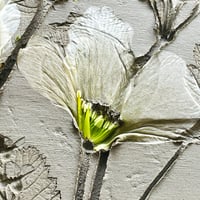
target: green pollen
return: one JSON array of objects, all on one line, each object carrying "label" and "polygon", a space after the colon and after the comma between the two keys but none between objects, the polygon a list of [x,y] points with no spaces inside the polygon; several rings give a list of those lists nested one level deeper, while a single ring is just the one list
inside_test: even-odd
[{"label": "green pollen", "polygon": [[[113,135],[116,130],[120,125],[121,120],[116,115],[112,116],[114,112],[114,111],[111,112],[109,107],[103,106],[99,104],[95,106],[99,108],[98,109],[92,108],[95,107],[93,103],[85,101],[81,96],[81,92],[79,90],[77,93],[77,120],[80,131],[82,134],[83,139],[86,141],[90,141],[95,146],[100,144]],[[109,110],[111,114],[109,114]]]}]

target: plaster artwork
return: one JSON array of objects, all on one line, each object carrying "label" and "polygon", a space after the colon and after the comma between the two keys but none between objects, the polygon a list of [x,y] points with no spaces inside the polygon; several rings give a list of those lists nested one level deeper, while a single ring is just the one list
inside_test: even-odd
[{"label": "plaster artwork", "polygon": [[[0,102],[0,112],[5,114],[0,119],[0,131],[7,140],[21,136],[26,138],[25,143],[32,146],[20,148],[11,145],[10,157],[4,162],[4,157],[1,158],[2,168],[6,173],[2,172],[2,184],[6,180],[0,189],[2,199],[62,199],[89,200],[136,199],[173,199],[169,197],[157,197],[160,185],[164,185],[165,180],[178,165],[180,158],[192,147],[198,147],[199,141],[200,98],[199,81],[199,67],[200,49],[197,43],[194,48],[194,64],[185,58],[184,49],[177,53],[173,49],[181,37],[182,32],[189,30],[195,20],[199,19],[200,1],[151,0],[147,1],[113,1],[109,2],[101,1],[45,1],[32,5],[32,1],[14,1],[9,3],[32,13],[32,19],[24,24],[18,23],[18,30],[24,30],[26,37],[20,36],[18,46],[4,58],[0,75],[2,85],[7,81],[5,88],[2,92]],[[128,14],[141,22],[145,19],[151,23],[152,36],[142,39],[149,41],[142,45],[143,54],[138,54],[135,43],[139,38],[137,32],[144,27],[135,27],[134,22],[120,16],[119,12],[123,5],[130,6],[137,12],[137,6],[149,15],[149,20],[139,12]],[[53,171],[49,173],[45,158],[39,153],[37,149],[45,153]],[[16,62],[17,69],[8,81],[7,78]],[[174,199],[186,198],[180,192]],[[58,186],[54,179],[49,178],[51,173],[57,178]],[[37,162],[31,160],[33,153],[37,158]],[[8,180],[16,180],[18,182],[10,184]],[[117,195],[117,188],[121,188],[121,194]],[[36,184],[27,185],[30,179]],[[16,86],[21,88],[20,92],[16,92]],[[41,196],[37,196],[38,191],[42,191]],[[122,185],[126,179],[126,188]],[[31,158],[21,163],[26,157]],[[183,45],[189,43],[184,40]],[[3,150],[8,146],[3,145]]]},{"label": "plaster artwork", "polygon": [[2,200],[16,199],[20,199],[20,200],[24,199],[28,200],[29,199],[49,199],[56,200],[61,199],[59,191],[56,191],[56,178],[49,178],[49,167],[46,163],[46,158],[34,147],[28,146],[30,147],[23,147],[17,146],[19,141],[14,143],[11,139],[1,135],[0,138],[1,145],[0,146],[0,162],[1,160],[0,171],[1,183],[0,192],[0,196]]}]

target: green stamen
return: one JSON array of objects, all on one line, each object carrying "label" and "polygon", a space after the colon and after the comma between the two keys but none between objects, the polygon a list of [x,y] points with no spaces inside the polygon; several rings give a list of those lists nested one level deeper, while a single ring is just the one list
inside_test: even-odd
[{"label": "green stamen", "polygon": [[77,91],[77,111],[78,125],[80,130],[82,131],[82,105],[81,92],[79,91]]},{"label": "green stamen", "polygon": [[86,112],[84,121],[84,125],[83,132],[85,136],[85,138],[89,140],[91,134],[90,131],[90,123],[91,109],[91,104],[90,103],[86,105]]},{"label": "green stamen", "polygon": [[82,134],[83,139],[92,143],[95,150],[95,146],[100,145],[110,138],[112,138],[111,136],[113,135],[116,130],[120,125],[121,120],[118,118],[113,116],[114,111],[111,111],[109,107],[104,105],[98,104],[99,103],[93,104],[92,102],[88,102],[84,100],[81,96],[81,92],[77,90],[77,119],[79,128]]},{"label": "green stamen", "polygon": [[102,115],[98,116],[94,121],[94,126],[98,127],[96,128],[101,128],[105,120],[104,119]]}]

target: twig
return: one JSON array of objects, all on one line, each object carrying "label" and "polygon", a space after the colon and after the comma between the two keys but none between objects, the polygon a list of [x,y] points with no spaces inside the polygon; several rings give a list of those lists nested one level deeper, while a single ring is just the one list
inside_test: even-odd
[{"label": "twig", "polygon": [[107,166],[107,162],[109,154],[109,151],[105,152],[100,152],[99,156],[99,160],[97,169],[94,181],[92,190],[90,198],[90,200],[99,200],[100,194],[101,189],[104,175],[105,175],[105,171]]},{"label": "twig", "polygon": [[7,59],[0,73],[0,89],[4,84],[13,68],[14,64],[16,63],[17,55],[20,49],[20,48],[24,48],[31,37],[35,31],[39,26],[47,13],[47,12],[48,11],[44,12],[44,1],[42,0],[43,1],[39,1],[38,8],[35,15],[24,33],[21,37],[22,38],[18,41],[16,46],[12,53]]},{"label": "twig", "polygon": [[188,146],[191,143],[182,143],[178,149],[175,153],[167,163],[164,167],[159,173],[153,180],[147,188],[143,194],[140,198],[139,200],[146,200],[149,196],[152,191],[155,187],[162,179],[165,176],[175,163],[178,158]]},{"label": "twig", "polygon": [[75,196],[75,200],[83,200],[84,191],[85,187],[85,184],[86,180],[89,167],[90,163],[91,153],[86,152],[83,148],[82,146],[80,154],[80,159],[78,175],[76,187]]}]

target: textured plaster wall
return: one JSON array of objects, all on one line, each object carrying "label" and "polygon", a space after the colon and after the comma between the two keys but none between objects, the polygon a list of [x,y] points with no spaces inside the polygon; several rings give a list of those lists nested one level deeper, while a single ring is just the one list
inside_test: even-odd
[{"label": "textured plaster wall", "polygon": [[[50,175],[58,178],[58,189],[61,190],[63,200],[68,200],[72,199],[78,164],[80,140],[73,128],[71,119],[67,113],[51,104],[50,102],[35,92],[31,88],[15,66],[14,70],[6,84],[3,93],[0,97],[0,133],[10,137],[14,140],[26,136],[25,145],[35,145],[47,158],[47,162],[51,167]],[[100,200],[138,200],[146,188],[167,162],[178,148],[178,146],[170,143],[166,144],[152,145],[136,144],[129,142],[113,148],[110,155],[106,172],[103,183]],[[132,0],[79,0],[76,2],[69,1],[65,3],[55,5],[49,12],[42,26],[51,23],[65,21],[70,11],[79,12],[81,13],[91,5],[100,6],[106,5],[111,7],[120,18],[130,23],[135,30],[134,49],[135,56],[143,55],[155,41],[153,30],[154,20],[153,13],[144,1]],[[200,199],[200,172],[200,147],[197,145],[191,145],[186,149],[166,176],[152,193],[149,199],[154,200],[196,200]],[[200,17],[198,17],[178,35],[177,39],[166,49],[176,53],[185,59],[188,64],[193,63],[192,52],[195,43],[200,42]],[[89,173],[92,178],[93,175],[93,168],[96,166],[92,166]],[[90,189],[90,185],[87,185],[87,189]]]}]

